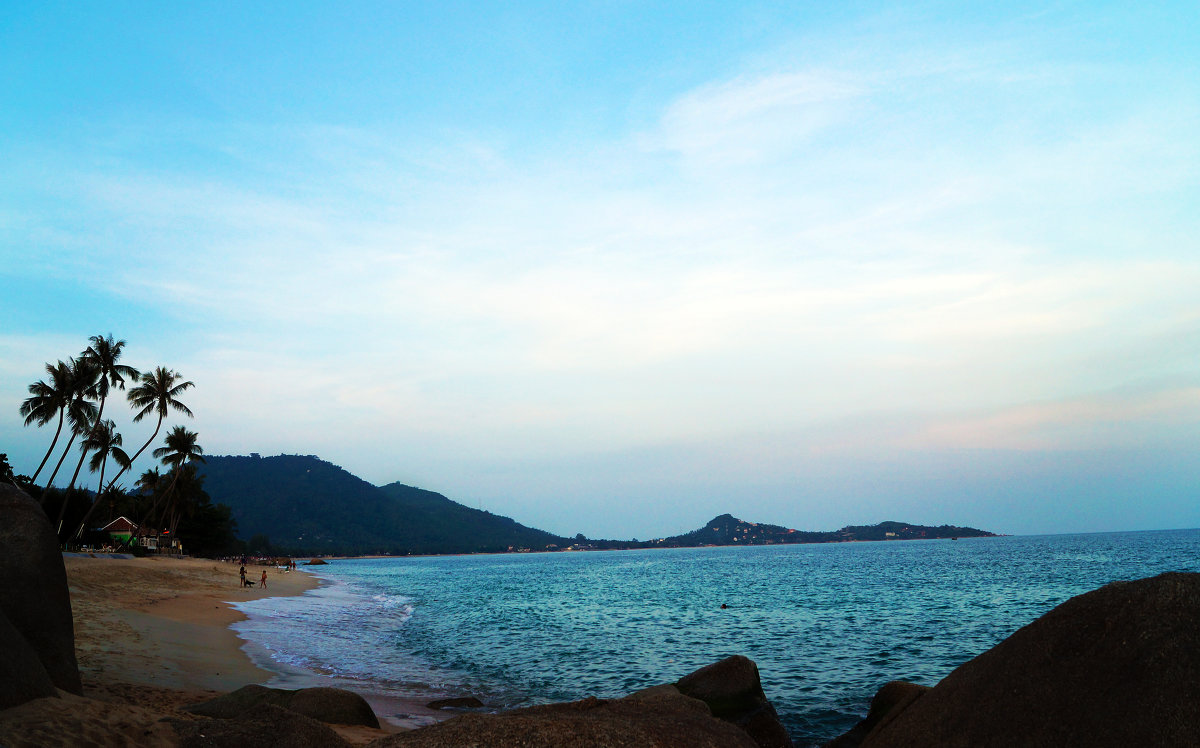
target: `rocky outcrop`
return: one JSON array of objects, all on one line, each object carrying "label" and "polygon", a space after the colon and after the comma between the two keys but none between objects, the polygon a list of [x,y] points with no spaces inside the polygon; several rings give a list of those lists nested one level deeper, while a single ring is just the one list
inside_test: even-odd
[{"label": "rocky outcrop", "polygon": [[696,671],[679,680],[675,685],[684,695],[701,700],[710,707],[713,716],[736,725],[752,737],[759,748],[791,748],[792,743],[774,708],[766,698],[755,662],[737,654]]},{"label": "rocky outcrop", "polygon": [[848,732],[825,744],[825,748],[858,748],[866,737],[878,726],[896,717],[915,700],[928,691],[930,687],[901,681],[893,681],[884,685],[873,697],[868,715]]},{"label": "rocky outcrop", "polygon": [[40,698],[58,696],[54,685],[36,653],[22,635],[8,620],[4,615],[0,614],[0,695],[0,711]]},{"label": "rocky outcrop", "polygon": [[170,720],[182,748],[244,748],[248,746],[286,746],[290,748],[349,748],[350,744],[325,724],[270,703],[261,703],[253,710],[228,719],[188,720]]},{"label": "rocky outcrop", "polygon": [[[0,611],[34,654],[54,686],[79,695],[82,691],[74,645],[74,629],[66,573],[56,536],[43,510],[26,494],[10,484],[0,483],[0,583]],[[19,683],[17,689],[9,691],[9,698],[22,691]],[[41,675],[35,672],[29,677],[40,680]]]},{"label": "rocky outcrop", "polygon": [[461,746],[487,746],[497,748],[556,748],[565,745],[601,745],[613,748],[738,748],[789,748],[792,744],[763,692],[756,664],[744,657],[731,657],[687,675],[677,683],[650,687],[621,699],[590,698],[568,703],[544,705],[494,714],[468,714],[407,733],[387,737],[371,744],[371,748],[446,748]]},{"label": "rocky outcrop", "polygon": [[492,715],[469,714],[410,732],[389,736],[369,744],[369,748],[459,748],[463,746],[487,746],[491,748],[559,748],[563,746],[604,746],[608,748],[755,748],[755,742],[739,728],[712,717],[709,709],[703,702],[684,696],[670,686],[655,693],[614,700],[590,698],[579,701],[526,708]]},{"label": "rocky outcrop", "polygon": [[1114,583],[1071,599],[1020,630],[995,647],[954,670],[936,686],[875,726],[862,742],[863,748],[892,748],[902,746],[1087,746],[1095,748],[1141,745],[1200,745],[1200,573],[1170,573],[1139,581]]},{"label": "rocky outcrop", "polygon": [[359,695],[347,690],[321,687],[295,690],[275,689],[257,685],[249,685],[214,699],[187,707],[187,711],[199,715],[222,719],[233,719],[254,713],[265,705],[271,705],[318,721],[332,724],[357,725],[379,728],[379,721],[368,703]]}]

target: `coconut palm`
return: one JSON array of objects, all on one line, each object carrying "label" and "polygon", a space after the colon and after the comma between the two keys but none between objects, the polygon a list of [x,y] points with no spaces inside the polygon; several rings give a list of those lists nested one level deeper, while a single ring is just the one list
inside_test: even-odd
[{"label": "coconut palm", "polygon": [[51,444],[33,475],[31,480],[35,482],[54,450],[62,429],[66,409],[70,401],[70,369],[62,360],[53,365],[47,363],[45,367],[49,382],[40,380],[28,386],[28,390],[31,396],[24,401],[20,407],[20,413],[24,418],[24,426],[36,423],[39,428],[53,419],[57,413],[58,424]]},{"label": "coconut palm", "polygon": [[[107,337],[98,335],[89,338],[90,345],[81,355],[81,359],[87,361],[96,372],[96,378],[91,395],[99,399],[99,407],[94,424],[99,428],[110,387],[115,386],[122,390],[125,390],[125,376],[134,379],[139,378],[139,372],[132,367],[117,363],[126,341],[115,341],[110,333]],[[68,492],[73,488],[89,451],[88,442],[85,438],[81,445],[81,455],[67,488]],[[97,488],[98,493],[103,490],[102,482]]]},{"label": "coconut palm", "polygon": [[190,464],[181,466],[178,470],[178,479],[174,488],[172,506],[167,525],[169,536],[175,537],[178,524],[185,516],[189,518],[193,517],[203,492],[202,488],[203,476],[197,476],[195,465]]},{"label": "coconut palm", "polygon": [[187,430],[184,426],[175,426],[168,434],[165,439],[165,446],[153,450],[153,456],[161,459],[162,463],[173,469],[192,461],[204,462],[203,456],[205,450],[197,444],[198,433]]},{"label": "coconut palm", "polygon": [[[192,418],[193,412],[177,399],[179,395],[195,385],[190,381],[183,381],[179,374],[161,366],[152,371],[142,373],[139,378],[140,384],[128,391],[127,398],[132,407],[140,409],[133,418],[134,422],[138,422],[153,412],[158,416],[155,430],[149,439],[137,451],[130,460],[131,465],[156,438],[164,419],[172,408]],[[112,480],[114,484],[128,468],[124,467]]]},{"label": "coconut palm", "polygon": [[91,363],[83,359],[69,358],[65,365],[66,371],[65,385],[68,396],[68,402],[66,408],[66,418],[71,428],[72,434],[45,487],[49,490],[76,438],[89,432],[96,418],[97,408],[91,401],[95,386],[97,373]]},{"label": "coconut palm", "polygon": [[[128,465],[129,457],[121,448],[123,437],[115,429],[115,423],[111,420],[103,420],[95,427],[83,444],[83,448],[93,452],[88,469],[93,472],[99,471],[98,486],[103,487],[107,461],[110,455],[118,465]],[[100,501],[103,491],[98,490],[91,505],[79,525],[73,537],[79,538]]]},{"label": "coconut palm", "polygon": [[160,486],[163,477],[158,467],[145,470],[136,483],[137,488],[144,493],[151,494]]},{"label": "coconut palm", "polygon": [[[154,518],[156,510],[161,500],[163,507],[162,517],[169,516],[172,506],[173,492],[183,468],[187,463],[194,461],[204,462],[203,456],[204,450],[197,442],[198,434],[188,430],[183,426],[175,426],[164,439],[165,446],[153,450],[153,456],[160,459],[163,464],[171,468],[172,479],[162,496],[156,499],[147,515],[146,520]],[[139,529],[146,526],[146,521],[138,523]]]}]

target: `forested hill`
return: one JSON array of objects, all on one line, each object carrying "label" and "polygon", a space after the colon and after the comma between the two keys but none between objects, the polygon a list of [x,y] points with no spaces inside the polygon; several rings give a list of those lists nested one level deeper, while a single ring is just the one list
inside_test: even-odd
[{"label": "forested hill", "polygon": [[993,537],[994,533],[973,528],[948,525],[926,526],[890,521],[868,526],[848,526],[836,531],[801,531],[776,525],[750,522],[724,514],[713,519],[702,528],[685,534],[652,541],[652,545],[666,547],[690,547],[700,545],[749,545],[926,539],[940,539],[964,537]]},{"label": "forested hill", "polygon": [[561,546],[571,542],[545,532],[520,525],[513,520],[458,504],[439,494],[395,483],[381,488],[371,484],[330,463],[313,456],[287,455],[268,457],[252,456],[207,456],[198,469],[205,477],[204,488],[213,501],[230,505],[240,538],[267,535],[273,548],[281,552],[340,555],[499,552],[515,549],[545,550],[550,545]]},{"label": "forested hill", "polygon": [[776,525],[748,522],[724,513],[693,532],[654,540],[589,540],[581,535],[568,539],[522,525],[509,518],[467,507],[437,493],[397,483],[377,487],[316,456],[283,455],[271,457],[249,456],[209,456],[197,469],[204,477],[204,489],[214,502],[230,506],[239,536],[256,547],[255,536],[267,536],[275,553],[343,555],[464,553],[570,549],[587,550],[724,545],[751,545],[991,536],[989,531],[945,525],[933,527],[891,521],[869,526],[848,526],[836,531],[800,531]]}]

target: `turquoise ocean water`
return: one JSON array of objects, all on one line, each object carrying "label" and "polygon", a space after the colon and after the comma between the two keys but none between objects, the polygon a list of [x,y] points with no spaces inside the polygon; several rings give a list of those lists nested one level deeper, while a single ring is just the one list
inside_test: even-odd
[{"label": "turquoise ocean water", "polygon": [[334,561],[316,573],[330,583],[301,597],[267,599],[239,604],[250,617],[235,627],[252,655],[281,675],[278,684],[293,687],[318,683],[395,696],[472,695],[497,708],[595,696],[612,697],[677,678],[731,654],[744,654],[757,662],[765,690],[799,747],[818,744],[848,729],[865,714],[870,698],[883,683],[897,678],[932,685],[956,667],[1068,598],[1111,581],[1140,578],[1166,571],[1200,571],[1200,530],[923,541]]}]

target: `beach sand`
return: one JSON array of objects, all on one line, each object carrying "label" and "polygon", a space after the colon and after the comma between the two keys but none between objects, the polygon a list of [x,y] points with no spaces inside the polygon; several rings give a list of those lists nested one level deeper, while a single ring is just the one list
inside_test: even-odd
[{"label": "beach sand", "polygon": [[[126,559],[106,557],[66,556],[65,561],[73,611],[77,657],[84,686],[83,698],[63,693],[62,699],[39,699],[0,713],[0,744],[7,746],[172,745],[172,734],[162,717],[194,719],[180,708],[250,684],[266,684],[274,675],[253,664],[229,625],[245,617],[228,603],[267,597],[295,595],[318,586],[320,581],[302,570],[286,573],[274,567],[247,566],[248,577],[257,581],[264,567],[269,571],[267,589],[240,587],[237,564],[201,559],[156,558]],[[383,730],[330,725],[356,746],[404,728],[381,720]]]}]

